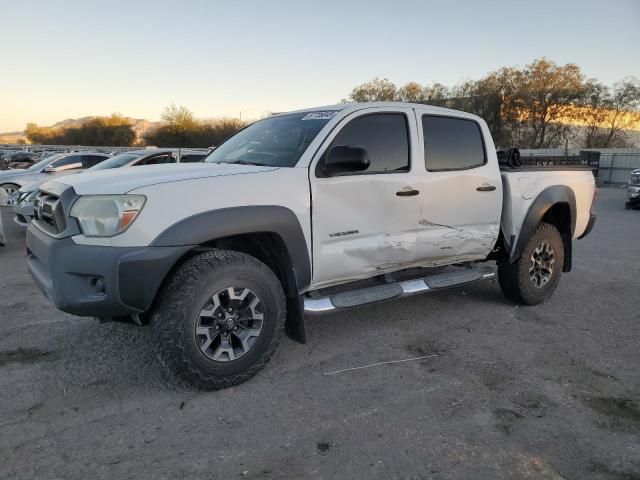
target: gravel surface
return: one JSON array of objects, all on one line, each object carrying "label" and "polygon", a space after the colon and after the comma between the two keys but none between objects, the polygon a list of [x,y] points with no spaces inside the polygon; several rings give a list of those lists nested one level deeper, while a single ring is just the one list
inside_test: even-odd
[{"label": "gravel surface", "polygon": [[[24,266],[24,234],[11,223],[8,209],[1,209],[10,246],[0,250],[0,478],[155,479],[311,478],[504,479],[640,479],[640,211],[625,211],[623,189],[604,189],[599,192],[597,224],[591,236],[575,243],[573,272],[564,275],[553,298],[539,307],[518,307],[503,299],[495,280],[308,320],[308,345],[300,345],[285,337],[269,365],[248,383],[222,391],[205,393],[176,386],[162,375],[155,359],[148,329],[122,324],[100,325],[97,321],[68,315],[55,310],[35,288]],[[431,358],[326,374],[343,369],[422,356]]]}]

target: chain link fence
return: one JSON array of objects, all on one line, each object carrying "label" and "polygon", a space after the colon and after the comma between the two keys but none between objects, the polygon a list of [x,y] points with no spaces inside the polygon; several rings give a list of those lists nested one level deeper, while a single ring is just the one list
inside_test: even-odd
[{"label": "chain link fence", "polygon": [[579,151],[589,151],[600,152],[599,170],[598,179],[598,184],[623,184],[628,182],[629,174],[635,169],[640,168],[640,148],[613,148],[611,149],[521,149],[521,155],[538,157],[553,156],[572,156],[579,155]]}]

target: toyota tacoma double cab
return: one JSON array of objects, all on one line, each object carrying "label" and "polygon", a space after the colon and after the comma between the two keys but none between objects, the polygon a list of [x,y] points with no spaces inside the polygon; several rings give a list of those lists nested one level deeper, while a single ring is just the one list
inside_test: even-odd
[{"label": "toyota tacoma double cab", "polygon": [[204,389],[232,386],[251,377],[271,358],[283,331],[296,340],[305,343],[304,314],[325,313],[445,288],[493,277],[495,261],[499,286],[510,301],[535,306],[553,295],[562,273],[572,269],[572,240],[585,236],[593,226],[594,177],[588,167],[521,167],[517,149],[496,152],[487,124],[475,115],[426,105],[382,102],[331,106],[274,115],[242,129],[217,148],[203,162],[178,169],[163,164],[142,169],[114,169],[66,177],[43,183],[35,201],[35,217],[27,231],[27,263],[34,281],[56,307],[71,314],[111,320],[129,319],[140,325],[151,324],[161,364],[178,377]]}]

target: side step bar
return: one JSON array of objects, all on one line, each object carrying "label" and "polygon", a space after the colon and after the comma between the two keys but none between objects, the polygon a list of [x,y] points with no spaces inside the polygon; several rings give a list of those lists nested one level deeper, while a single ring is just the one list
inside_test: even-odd
[{"label": "side step bar", "polygon": [[374,286],[335,294],[323,297],[314,298],[304,295],[304,311],[308,314],[319,314],[366,304],[434,291],[494,277],[495,273],[491,267],[475,267],[473,268],[459,268],[421,278]]}]

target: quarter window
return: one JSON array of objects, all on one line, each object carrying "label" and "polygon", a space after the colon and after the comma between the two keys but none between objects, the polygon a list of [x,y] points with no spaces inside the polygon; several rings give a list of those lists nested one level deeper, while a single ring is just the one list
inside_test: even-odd
[{"label": "quarter window", "polygon": [[430,171],[463,170],[480,166],[486,162],[485,151],[480,128],[477,122],[466,119],[424,115],[422,121],[426,168]]},{"label": "quarter window", "polygon": [[83,163],[83,168],[90,168],[100,163],[105,160],[106,160],[107,156],[89,155],[85,155],[82,157]]},{"label": "quarter window", "polygon": [[169,153],[165,154],[160,154],[143,160],[135,164],[135,166],[156,165],[161,164],[176,163],[176,158],[172,154]]},{"label": "quarter window", "polygon": [[356,118],[347,124],[334,139],[330,148],[340,145],[363,147],[367,152],[370,163],[369,168],[363,172],[358,172],[363,174],[380,173],[405,172],[409,170],[409,149],[407,120],[405,114],[395,113],[385,113],[383,114],[372,114]]}]

